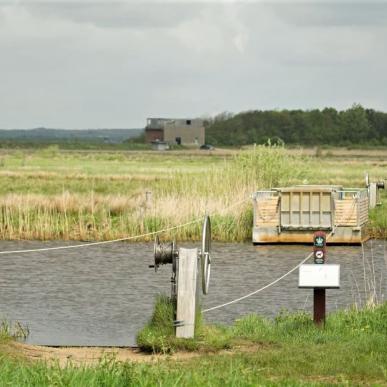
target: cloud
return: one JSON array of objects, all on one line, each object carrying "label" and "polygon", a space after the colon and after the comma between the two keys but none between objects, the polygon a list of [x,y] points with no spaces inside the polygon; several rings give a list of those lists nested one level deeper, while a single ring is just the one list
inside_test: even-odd
[{"label": "cloud", "polygon": [[246,47],[248,40],[248,32],[245,27],[238,8],[229,4],[221,7],[212,4],[201,7],[201,12],[200,12],[176,27],[170,34],[176,41],[180,42],[181,47],[188,49],[193,53],[207,55],[207,60],[210,61],[217,56],[227,56],[231,53],[243,53]]},{"label": "cloud", "polygon": [[142,127],[147,116],[194,116],[209,112],[272,108],[308,108],[325,106],[347,107],[355,101],[386,109],[387,99],[385,92],[387,57],[385,42],[387,38],[387,24],[370,22],[376,12],[382,21],[384,10],[379,5],[360,8],[351,5],[319,4],[269,3],[257,4],[241,2],[219,4],[212,2],[183,4],[154,2],[99,2],[33,3],[24,1],[17,3],[0,3],[0,127],[27,127],[40,126],[85,128],[90,127]]},{"label": "cloud", "polygon": [[279,17],[286,23],[299,26],[312,27],[324,26],[347,27],[356,27],[375,26],[379,25],[383,26],[387,25],[387,3],[383,2],[345,2],[341,1],[336,3],[326,3],[322,2],[312,3],[295,3],[291,4],[281,3],[272,3],[270,6]]},{"label": "cloud", "polygon": [[129,29],[162,28],[172,28],[185,20],[189,19],[200,11],[200,5],[192,3],[191,4],[175,3],[165,4],[158,2],[149,3],[145,2],[140,3],[136,2],[79,2],[24,2],[17,3],[17,8],[22,8],[26,10],[36,17],[43,18],[51,18],[71,21],[71,22],[91,24],[100,28],[125,28]]}]

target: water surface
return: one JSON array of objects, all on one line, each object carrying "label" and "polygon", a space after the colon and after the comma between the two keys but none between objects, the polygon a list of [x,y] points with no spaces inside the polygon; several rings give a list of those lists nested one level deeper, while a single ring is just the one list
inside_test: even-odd
[{"label": "water surface", "polygon": [[[157,273],[147,267],[152,263],[153,243],[115,243],[85,248],[9,255],[0,255],[0,317],[25,323],[30,329],[29,343],[47,345],[80,345],[121,346],[134,345],[136,332],[144,325],[151,315],[155,296],[160,293],[169,294],[171,266],[162,266]],[[203,298],[203,307],[208,308],[242,296],[263,286],[282,275],[296,265],[310,253],[311,246],[254,246],[250,244],[232,244],[214,243],[212,273],[209,295]],[[341,263],[341,289],[327,291],[327,307],[329,312],[355,304],[361,305],[373,294],[381,301],[387,293],[387,270],[386,245],[384,241],[374,240],[366,243],[363,248],[358,246],[346,246],[328,247],[328,263]],[[258,313],[271,318],[283,309],[312,311],[312,290],[298,289],[298,270],[276,285],[250,298],[224,308],[207,313],[205,317],[207,321],[230,324],[237,318],[250,313]],[[0,242],[0,251],[57,246],[66,242]],[[180,244],[185,247],[198,247],[198,244]]]}]

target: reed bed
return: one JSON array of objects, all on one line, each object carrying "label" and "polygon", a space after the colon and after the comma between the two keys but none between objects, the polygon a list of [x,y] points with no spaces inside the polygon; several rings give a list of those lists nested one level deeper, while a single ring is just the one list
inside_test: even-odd
[{"label": "reed bed", "polygon": [[[296,183],[324,183],[361,186],[365,170],[370,171],[372,177],[381,177],[384,170],[375,160],[371,163],[349,160],[341,164],[331,158],[306,156],[302,149],[289,151],[282,146],[255,146],[247,150],[218,155],[204,154],[138,154],[103,153],[69,154],[52,149],[31,154],[11,153],[4,156],[0,174],[0,239],[77,240],[103,240],[129,237],[152,232],[197,219],[208,213],[212,215],[213,239],[225,241],[243,241],[250,238],[252,219],[251,203],[248,198],[255,190]],[[184,240],[197,240],[200,236],[200,224],[195,224],[163,235],[163,237]],[[371,214],[373,235],[384,237],[387,226],[387,214],[384,207]]]},{"label": "reed bed", "polygon": [[[251,211],[241,206],[225,211],[223,202],[219,199],[196,201],[192,198],[181,199],[176,196],[163,196],[148,203],[143,195],[129,197],[117,195],[112,196],[93,194],[87,195],[71,194],[67,192],[63,194],[49,197],[42,195],[22,195],[12,194],[0,198],[0,238],[9,240],[20,239],[27,239],[48,240],[52,239],[75,240],[102,240],[120,238],[148,233],[197,219],[206,212],[214,213],[213,223],[217,238],[224,240],[230,237],[235,240],[239,240],[243,237],[239,233],[251,220]],[[191,240],[199,238],[201,232],[199,223],[172,232],[174,236],[178,235],[179,239]]]},{"label": "reed bed", "polygon": [[[197,219],[207,213],[213,214],[213,234],[215,239],[236,241],[245,240],[248,236],[252,216],[248,199],[254,188],[284,183],[293,177],[288,166],[294,163],[294,170],[300,171],[296,157],[288,155],[282,147],[256,147],[251,151],[242,153],[217,165],[210,165],[204,173],[197,173],[196,166],[189,174],[184,170],[175,170],[164,167],[164,174],[153,179],[145,178],[142,182],[152,181],[152,196],[147,196],[146,191],[132,188],[128,194],[101,194],[91,189],[88,194],[65,191],[55,195],[24,193],[7,194],[0,197],[0,239],[31,239],[48,240],[52,239],[99,240],[121,238],[152,232]],[[58,178],[58,172],[4,172],[0,175],[4,178],[30,178],[48,180]],[[200,237],[200,225],[196,224],[173,232],[173,236],[178,239],[192,240]],[[130,184],[132,177],[127,179],[121,175],[115,176],[92,175],[93,181],[99,180],[109,188],[114,180],[120,180]],[[78,180],[92,178],[81,174],[71,177]],[[234,203],[243,201],[240,206],[231,207]],[[135,175],[134,180],[142,180]]]},{"label": "reed bed", "polygon": [[0,322],[0,342],[14,339],[17,340],[17,339],[24,340],[28,337],[29,333],[29,331],[28,327],[24,325],[19,322],[10,322],[6,320],[4,320]]}]

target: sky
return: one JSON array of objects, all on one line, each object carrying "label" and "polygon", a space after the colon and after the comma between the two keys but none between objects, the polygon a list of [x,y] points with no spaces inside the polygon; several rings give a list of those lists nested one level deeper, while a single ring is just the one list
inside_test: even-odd
[{"label": "sky", "polygon": [[237,113],[241,111],[262,109],[311,109],[329,106],[344,110],[354,103],[387,112],[387,2],[356,2],[226,1],[120,1],[11,1],[0,0],[0,129],[45,127],[56,128],[140,128],[145,126],[147,117],[209,117],[225,111]]}]

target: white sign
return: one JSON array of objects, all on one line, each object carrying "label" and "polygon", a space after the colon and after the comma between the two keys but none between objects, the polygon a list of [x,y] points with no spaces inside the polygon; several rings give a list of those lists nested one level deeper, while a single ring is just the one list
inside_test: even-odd
[{"label": "white sign", "polygon": [[334,264],[305,264],[300,266],[299,271],[299,288],[340,288],[340,265]]}]

